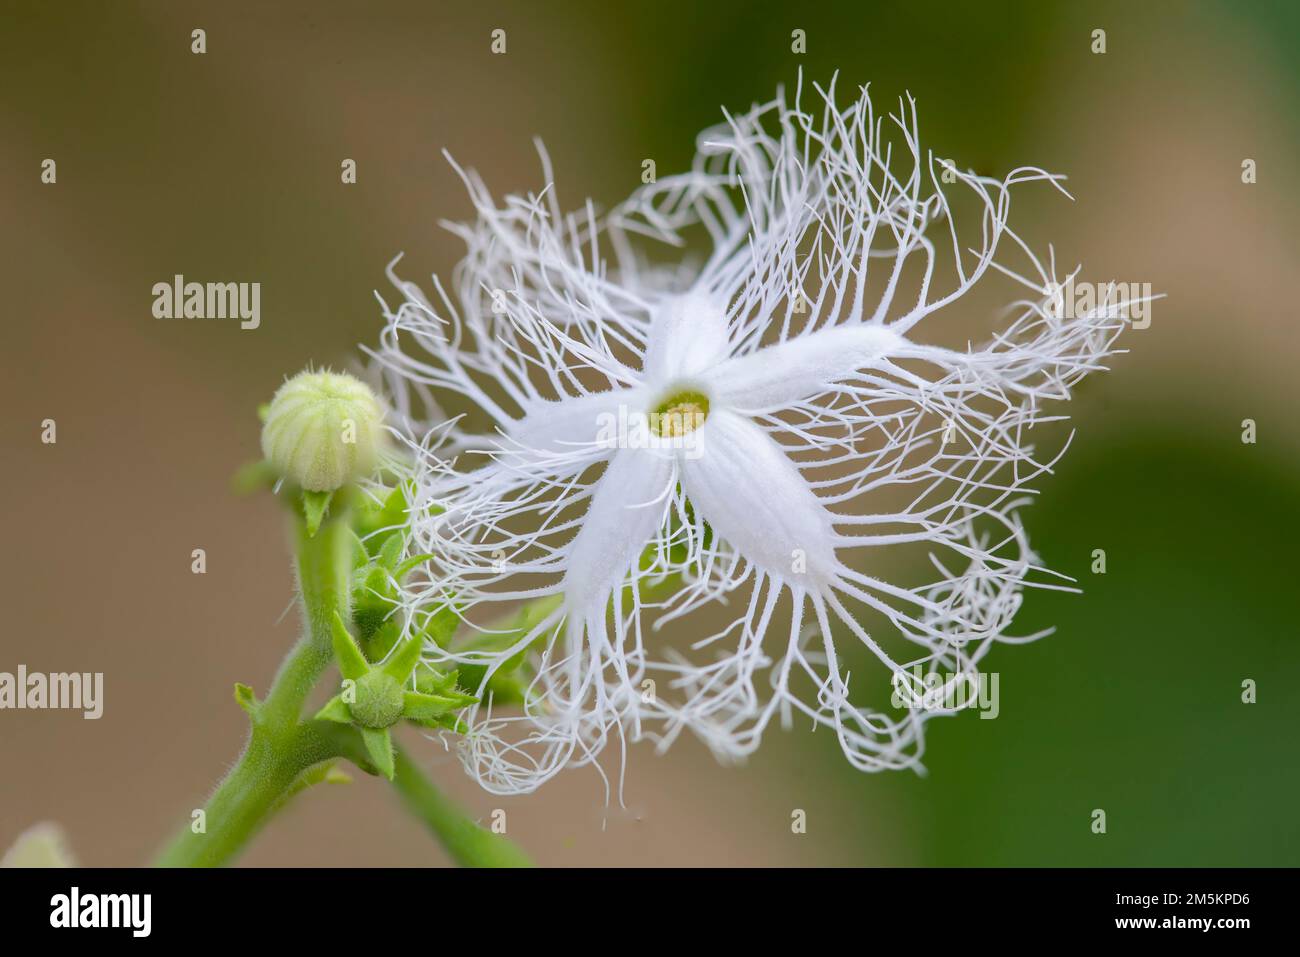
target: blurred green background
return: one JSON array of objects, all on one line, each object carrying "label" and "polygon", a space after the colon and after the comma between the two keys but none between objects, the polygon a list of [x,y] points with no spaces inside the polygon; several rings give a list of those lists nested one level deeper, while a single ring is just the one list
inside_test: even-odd
[{"label": "blurred green background", "polygon": [[[306,362],[341,364],[376,336],[383,265],[404,250],[408,275],[449,274],[460,249],[436,222],[467,217],[470,208],[440,149],[479,169],[497,194],[541,186],[531,137],[547,141],[565,205],[615,202],[635,186],[647,156],[665,173],[688,163],[698,130],[804,76],[870,84],[880,108],[911,91],[927,146],[988,174],[1030,163],[1068,174],[1073,205],[1035,193],[1019,197],[1012,221],[1091,275],[1150,283],[1167,294],[1106,375],[1089,380],[1069,408],[1080,434],[1025,522],[1046,563],[1079,579],[1084,595],[1031,594],[1017,630],[1057,626],[1051,639],[995,651],[987,665],[1001,674],[1001,717],[985,722],[972,713],[928,725],[927,776],[855,774],[830,735],[774,732],[747,767],[721,768],[689,741],[660,759],[641,746],[630,752],[627,810],[608,808],[594,774],[574,771],[534,796],[503,801],[474,790],[450,756],[424,750],[438,780],[478,814],[508,808],[511,834],[545,864],[1300,865],[1296,592],[1297,478],[1295,253],[1299,246],[1300,16],[1294,3],[887,3],[684,3],[7,3],[0,12],[0,268],[6,294],[0,436],[4,448],[1,669],[106,671],[106,715],[94,723],[66,713],[0,712],[0,847],[35,819],[57,818],[86,864],[143,863],[236,755],[243,722],[229,695],[236,679],[264,687],[296,626],[283,612],[292,583],[275,504],[231,498],[228,475],[257,451],[256,405]],[[446,860],[372,781],[303,799],[246,857],[249,864],[431,864]],[[150,287],[173,276],[262,282],[262,328],[152,319]],[[208,575],[189,574],[193,547],[208,549]],[[39,444],[40,421],[58,420],[58,445]],[[507,55],[488,52],[492,29],[507,30]],[[57,159],[58,184],[40,184],[40,162]],[[357,160],[358,184],[340,184],[342,159]],[[808,812],[808,834],[790,833],[791,809]],[[208,53],[190,53],[192,29],[206,29]],[[807,31],[807,54],[791,54],[791,30]],[[1257,161],[1258,183],[1241,183],[1243,159]],[[1244,418],[1257,421],[1258,443],[1241,443]],[[1091,833],[1093,809],[1107,811],[1107,834]],[[1243,680],[1258,683],[1258,703],[1241,703]],[[1096,548],[1107,551],[1107,574],[1089,571]],[[1092,53],[1092,30],[1106,30],[1106,53]]]}]

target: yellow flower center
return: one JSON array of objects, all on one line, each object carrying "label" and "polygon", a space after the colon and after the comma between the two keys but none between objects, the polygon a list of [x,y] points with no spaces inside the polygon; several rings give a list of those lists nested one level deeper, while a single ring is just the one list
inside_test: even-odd
[{"label": "yellow flower center", "polygon": [[709,407],[708,397],[696,391],[685,391],[674,394],[659,404],[651,416],[651,427],[655,433],[662,437],[673,438],[684,436],[699,428],[707,418]]}]

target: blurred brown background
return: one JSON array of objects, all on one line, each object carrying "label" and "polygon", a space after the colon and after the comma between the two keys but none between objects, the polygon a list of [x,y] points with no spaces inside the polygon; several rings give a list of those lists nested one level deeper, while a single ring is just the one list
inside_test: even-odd
[{"label": "blurred brown background", "polygon": [[[1013,220],[1054,241],[1061,261],[1168,293],[1108,376],[1090,382],[1073,407],[1080,440],[1027,524],[1049,564],[1085,578],[1092,547],[1108,547],[1112,570],[1083,597],[1030,602],[1028,622],[1060,625],[1056,638],[1001,654],[1003,719],[931,723],[928,778],[859,776],[843,767],[830,736],[774,733],[747,767],[722,769],[690,741],[660,759],[641,746],[629,760],[628,811],[609,808],[593,771],[567,773],[534,796],[502,800],[475,790],[452,758],[414,740],[439,782],[481,816],[506,807],[512,836],[545,864],[1298,863],[1295,595],[1297,334],[1293,289],[1300,225],[1296,159],[1299,19],[1289,3],[907,4],[601,4],[13,3],[0,10],[0,261],[7,318],[0,344],[0,446],[3,450],[0,670],[105,671],[105,716],[96,722],[68,712],[0,712],[0,849],[36,819],[61,821],[80,860],[93,865],[144,863],[236,757],[246,722],[230,696],[235,680],[263,689],[297,629],[281,512],[269,498],[237,499],[228,488],[233,469],[258,455],[256,405],[306,363],[342,365],[376,335],[384,264],[404,250],[407,275],[448,274],[461,251],[436,221],[467,217],[470,207],[440,150],[481,171],[496,194],[542,185],[531,137],[547,141],[564,203],[615,202],[635,186],[647,156],[665,173],[688,163],[697,131],[796,77],[871,83],[882,108],[905,89],[917,96],[923,142],[986,173],[1030,163],[1068,174],[1075,204],[1022,195]],[[437,865],[446,859],[379,783],[360,776],[353,785],[308,793],[253,846],[247,864]],[[260,281],[262,325],[153,319],[151,286],[178,273],[197,281]],[[1112,834],[1089,836],[1087,813],[1109,807]],[[1259,705],[1238,702],[1244,677],[1260,682]],[[790,834],[791,808],[808,811],[809,834]],[[1259,444],[1242,446],[1240,421],[1258,421]],[[191,549],[207,549],[207,575],[190,574]],[[508,53],[489,53],[492,29],[507,30]],[[808,31],[808,54],[790,53],[793,28]],[[44,418],[57,420],[58,444],[40,444]],[[1242,159],[1257,160],[1259,183],[1241,183]],[[40,183],[43,159],[57,160],[57,185]],[[344,158],[357,161],[357,185],[339,182]],[[206,30],[207,54],[190,53],[192,29]],[[1107,30],[1107,53],[1090,52],[1094,28]]]}]

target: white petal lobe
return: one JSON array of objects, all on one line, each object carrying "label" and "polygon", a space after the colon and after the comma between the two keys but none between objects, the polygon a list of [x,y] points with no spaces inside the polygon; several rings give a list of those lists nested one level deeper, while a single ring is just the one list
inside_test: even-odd
[{"label": "white petal lobe", "polygon": [[881,325],[853,325],[831,327],[784,341],[747,354],[729,359],[709,372],[708,379],[714,400],[736,410],[753,414],[775,411],[819,395],[906,346],[906,340]]},{"label": "white petal lobe", "polygon": [[570,547],[564,585],[565,600],[573,616],[601,615],[608,597],[633,567],[645,546],[663,526],[670,499],[669,492],[676,475],[671,455],[644,449],[622,449],[616,453],[598,484],[582,527]]},{"label": "white petal lobe", "polygon": [[837,563],[833,545],[832,517],[781,447],[751,420],[727,410],[710,413],[701,438],[703,454],[696,458],[684,457],[681,465],[683,489],[698,514],[746,559],[782,581],[812,586],[832,580]]},{"label": "white petal lobe", "polygon": [[559,401],[538,402],[526,410],[526,414],[511,425],[508,434],[512,447],[545,453],[563,455],[610,449],[609,440],[619,420],[619,408],[640,410],[647,400],[642,389],[621,389],[589,394]]},{"label": "white petal lobe", "polygon": [[646,353],[644,373],[647,384],[659,387],[667,386],[677,380],[688,380],[724,359],[728,353],[729,340],[724,308],[698,291],[664,300],[656,312]]}]

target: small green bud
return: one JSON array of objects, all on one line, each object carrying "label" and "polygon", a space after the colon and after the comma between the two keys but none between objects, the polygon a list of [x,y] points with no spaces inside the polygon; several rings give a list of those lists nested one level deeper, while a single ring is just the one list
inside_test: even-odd
[{"label": "small green bud", "polygon": [[388,728],[401,718],[404,704],[404,692],[401,684],[396,679],[380,670],[372,670],[356,680],[356,700],[349,706],[353,720],[363,727],[375,729]]},{"label": "small green bud", "polygon": [[352,375],[305,371],[286,381],[271,400],[262,433],[262,453],[280,473],[309,492],[331,491],[370,474],[375,468],[382,439],[383,409],[371,389]]}]

